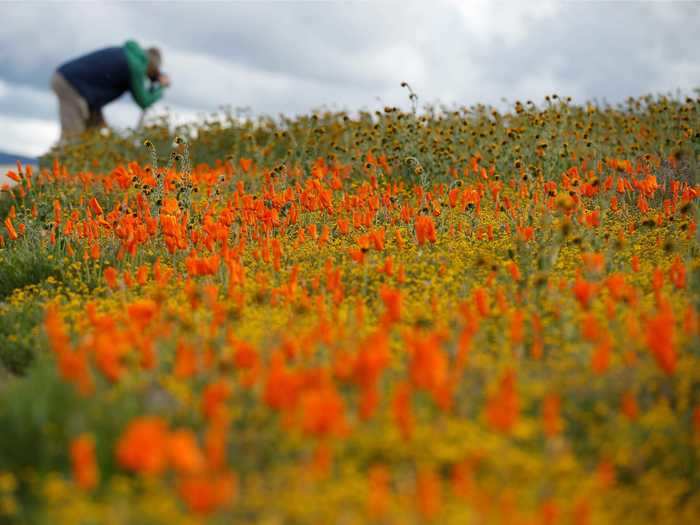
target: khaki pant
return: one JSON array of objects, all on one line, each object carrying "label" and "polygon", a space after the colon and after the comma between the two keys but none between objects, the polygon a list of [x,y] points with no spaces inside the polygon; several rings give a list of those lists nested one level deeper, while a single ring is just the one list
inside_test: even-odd
[{"label": "khaki pant", "polygon": [[77,137],[90,128],[106,126],[101,110],[91,111],[86,101],[64,77],[61,73],[55,72],[52,77],[51,82],[52,89],[58,98],[59,104],[59,114],[61,126],[61,143]]}]

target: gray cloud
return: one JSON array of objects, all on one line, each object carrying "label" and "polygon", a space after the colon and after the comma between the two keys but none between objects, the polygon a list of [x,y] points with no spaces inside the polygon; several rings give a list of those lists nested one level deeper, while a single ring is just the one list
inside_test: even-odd
[{"label": "gray cloud", "polygon": [[[449,104],[498,103],[501,97],[539,100],[548,92],[574,96],[578,100],[597,98],[617,102],[628,96],[681,88],[687,90],[700,85],[700,68],[695,57],[700,46],[700,8],[694,3],[608,3],[508,2],[449,0],[399,2],[310,2],[160,3],[41,3],[3,4],[3,30],[0,34],[0,115],[6,122],[45,122],[44,130],[55,129],[56,104],[47,84],[51,73],[61,62],[102,46],[119,44],[130,38],[163,47],[165,67],[174,80],[165,102],[175,113],[186,115],[213,111],[222,105],[249,106],[257,113],[299,113],[323,105],[349,109],[374,108],[381,104],[407,105],[406,94],[398,84],[408,80],[424,101],[439,101]],[[107,110],[108,120],[118,126],[133,125],[139,113],[126,96]],[[17,141],[9,136],[14,128],[8,124],[0,132],[0,148]],[[46,147],[47,130],[24,151],[37,152]]]}]

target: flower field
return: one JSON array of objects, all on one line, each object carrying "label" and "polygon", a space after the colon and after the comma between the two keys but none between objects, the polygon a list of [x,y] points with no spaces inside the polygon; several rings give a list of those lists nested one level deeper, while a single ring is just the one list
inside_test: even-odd
[{"label": "flower field", "polygon": [[151,124],[140,136],[88,135],[80,143],[50,152],[34,172],[21,166],[3,176],[0,221],[0,523],[103,524],[259,523],[264,524],[573,524],[696,523],[700,518],[700,247],[697,233],[700,155],[700,98],[643,97],[616,106],[578,105],[554,95],[540,104],[515,102],[507,112],[484,106],[403,111],[390,107],[375,113],[318,112],[293,118],[245,120],[226,113],[171,131],[164,121]]}]

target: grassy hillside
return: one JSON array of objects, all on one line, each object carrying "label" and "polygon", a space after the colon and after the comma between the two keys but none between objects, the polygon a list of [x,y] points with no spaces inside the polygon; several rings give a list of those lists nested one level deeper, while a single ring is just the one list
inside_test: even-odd
[{"label": "grassy hillside", "polygon": [[172,130],[162,121],[131,137],[91,135],[42,159],[42,169],[9,174],[16,184],[0,199],[0,363],[0,519],[10,523],[441,523],[693,523],[700,514],[700,269],[698,230],[700,100],[645,96],[615,107],[579,105],[553,95],[542,103],[516,102],[508,112],[482,106],[402,112],[390,106],[374,114],[316,113],[293,118],[242,121],[231,114]]}]

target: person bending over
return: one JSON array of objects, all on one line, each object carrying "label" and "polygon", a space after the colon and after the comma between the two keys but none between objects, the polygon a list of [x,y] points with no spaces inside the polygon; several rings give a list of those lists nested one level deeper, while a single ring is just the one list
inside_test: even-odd
[{"label": "person bending over", "polygon": [[160,99],[163,95],[164,89],[170,85],[170,78],[161,72],[161,54],[158,48],[152,47],[145,50],[132,40],[128,40],[123,46],[109,47],[95,51],[64,63],[54,73],[51,80],[51,87],[58,98],[61,129],[61,143],[78,136],[89,128],[106,126],[102,111],[103,107],[123,95],[126,91],[130,91],[135,102],[144,110]]}]

